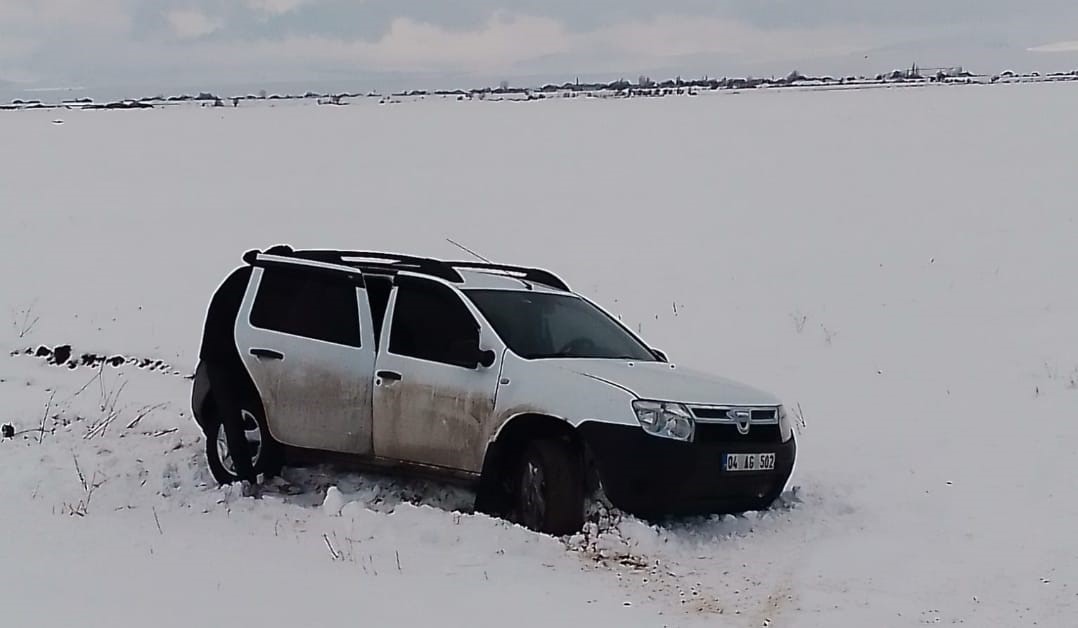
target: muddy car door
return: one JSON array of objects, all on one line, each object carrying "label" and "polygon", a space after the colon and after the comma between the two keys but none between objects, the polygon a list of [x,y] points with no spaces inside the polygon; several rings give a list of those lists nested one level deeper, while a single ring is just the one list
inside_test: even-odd
[{"label": "muddy car door", "polygon": [[370,311],[361,275],[328,272],[317,268],[288,268],[274,266],[255,269],[236,326],[236,337],[241,356],[262,398],[270,433],[280,442],[299,447],[357,454],[371,454],[372,440],[371,392],[375,353]]},{"label": "muddy car door", "polygon": [[474,313],[454,290],[436,281],[400,275],[390,297],[376,365],[374,395],[374,452],[378,457],[478,473],[482,463],[482,426],[493,414],[503,347],[492,333],[483,331]]}]

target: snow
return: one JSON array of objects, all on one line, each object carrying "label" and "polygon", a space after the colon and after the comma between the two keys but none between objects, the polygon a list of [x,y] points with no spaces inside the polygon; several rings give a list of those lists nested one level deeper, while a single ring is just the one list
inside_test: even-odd
[{"label": "snow", "polygon": [[326,515],[333,516],[339,516],[345,504],[344,498],[340,490],[337,486],[331,486],[327,489],[325,498],[322,505],[323,511]]},{"label": "snow", "polygon": [[[1078,468],[1078,299],[1071,270],[1078,266],[1072,187],[1078,89],[1063,84],[836,92],[747,92],[703,98],[486,103],[431,100],[380,106],[65,112],[62,127],[49,112],[21,111],[0,114],[0,228],[1,306],[11,321],[0,334],[0,419],[20,432],[0,445],[0,624],[9,625],[189,626],[243,620],[254,625],[505,625],[744,626],[1069,625],[1078,609],[1075,472]],[[460,489],[320,468],[288,471],[299,495],[268,487],[260,500],[212,485],[188,408],[189,382],[167,369],[59,367],[9,351],[71,343],[75,356],[88,352],[161,360],[182,374],[192,371],[207,297],[245,250],[285,241],[297,246],[387,249],[460,258],[447,236],[499,261],[550,267],[580,291],[610,307],[678,362],[777,392],[803,421],[793,490],[774,511],[650,524],[604,511],[580,536],[554,540],[468,511],[469,496]]]}]

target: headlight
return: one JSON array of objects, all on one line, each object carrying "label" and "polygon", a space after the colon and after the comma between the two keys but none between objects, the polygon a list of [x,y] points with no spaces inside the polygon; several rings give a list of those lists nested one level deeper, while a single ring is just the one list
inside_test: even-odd
[{"label": "headlight", "polygon": [[781,439],[783,443],[787,442],[793,437],[793,425],[792,420],[788,415],[784,406],[780,405],[778,408],[778,415]]},{"label": "headlight", "polygon": [[688,409],[681,404],[676,403],[636,400],[632,404],[638,420],[645,431],[656,436],[682,441],[691,442],[694,434],[694,420]]}]

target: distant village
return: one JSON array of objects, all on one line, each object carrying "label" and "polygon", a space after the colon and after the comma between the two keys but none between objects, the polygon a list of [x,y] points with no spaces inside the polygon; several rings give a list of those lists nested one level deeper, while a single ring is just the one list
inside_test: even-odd
[{"label": "distant village", "polygon": [[992,75],[974,74],[959,67],[925,68],[914,65],[910,68],[872,76],[812,76],[796,71],[782,77],[709,78],[653,80],[647,76],[639,76],[635,82],[623,79],[607,83],[578,81],[532,87],[511,86],[506,80],[496,87],[431,91],[411,90],[385,94],[379,92],[357,93],[352,92],[287,94],[267,93],[225,96],[208,92],[168,96],[160,95],[106,102],[96,102],[89,98],[66,99],[58,102],[18,99],[0,106],[0,110],[50,109],[143,109],[182,104],[194,104],[204,107],[238,107],[249,102],[314,101],[322,105],[344,106],[359,100],[374,100],[383,105],[431,97],[456,100],[529,101],[563,98],[626,98],[680,96],[696,96],[706,92],[777,89],[825,90],[912,87],[931,85],[982,85],[1078,81],[1078,70],[1045,74],[1037,72],[1023,74],[1007,71]]}]

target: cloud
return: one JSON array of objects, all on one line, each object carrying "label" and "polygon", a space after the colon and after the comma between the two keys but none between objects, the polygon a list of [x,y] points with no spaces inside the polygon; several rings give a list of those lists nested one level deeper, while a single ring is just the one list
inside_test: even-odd
[{"label": "cloud", "polygon": [[0,61],[4,61],[8,59],[16,59],[30,54],[36,50],[39,44],[35,39],[26,37],[5,37],[0,39]]},{"label": "cloud", "polygon": [[306,66],[314,65],[394,72],[488,72],[507,71],[517,64],[538,55],[548,55],[567,51],[571,45],[571,39],[562,25],[550,19],[499,13],[477,30],[455,31],[405,18],[394,19],[385,35],[374,41],[355,41],[313,36],[290,36],[283,38],[240,42],[224,40],[204,41],[184,52],[192,61],[231,65],[236,68],[252,65],[269,65],[287,69],[297,63]]},{"label": "cloud", "polygon": [[1047,53],[1065,53],[1078,52],[1078,41],[1062,41],[1028,48],[1028,52]]},{"label": "cloud", "polygon": [[[969,11],[969,2],[859,0],[587,0],[456,0],[452,3],[423,0],[35,0],[0,0],[0,70],[7,76],[34,76],[51,81],[104,82],[247,79],[282,80],[396,73],[569,76],[579,74],[634,74],[638,72],[772,73],[799,69],[819,73],[857,63],[856,70],[888,70],[893,57],[902,63],[1010,63],[1039,42],[1055,42],[1031,49],[1036,52],[1073,52],[1072,35],[1078,20],[1078,4],[1071,0],[978,0],[976,13]],[[884,61],[880,52],[897,51]]]},{"label": "cloud", "polygon": [[248,7],[258,12],[275,16],[287,14],[297,10],[306,5],[312,4],[316,0],[244,0],[244,4]]},{"label": "cloud", "polygon": [[0,0],[0,39],[8,29],[18,29],[22,31],[37,31],[40,36],[47,38],[49,32],[62,31],[71,26],[91,30],[105,30],[113,32],[125,31],[131,25],[131,10],[134,0],[97,0],[90,2],[79,0]]},{"label": "cloud", "polygon": [[457,30],[407,18],[395,18],[382,36],[370,41],[299,35],[239,42],[222,39],[200,40],[183,53],[192,62],[232,67],[236,71],[258,65],[287,69],[296,65],[414,73],[515,74],[524,71],[570,72],[578,71],[623,72],[644,71],[696,55],[728,55],[767,60],[846,54],[870,47],[873,38],[867,33],[829,29],[787,29],[765,30],[730,20],[676,16],[628,22],[577,32],[550,18],[499,12],[474,29]]},{"label": "cloud", "polygon": [[480,28],[472,31],[455,31],[441,28],[435,25],[406,19],[395,20],[384,37],[372,44],[361,43],[356,48],[357,57],[364,60],[364,64],[405,71],[453,70],[458,71],[504,71],[529,58],[561,52],[572,44],[563,26],[555,20],[502,13],[496,15]]},{"label": "cloud", "polygon": [[222,20],[210,17],[196,9],[177,9],[169,12],[166,16],[167,21],[174,35],[180,39],[196,39],[213,33],[221,28],[224,24]]},{"label": "cloud", "polygon": [[873,36],[865,29],[805,28],[783,28],[765,29],[730,19],[687,16],[663,16],[652,20],[628,22],[601,28],[578,36],[577,47],[584,50],[593,47],[604,48],[640,62],[647,60],[659,61],[695,55],[724,55],[758,58],[762,59],[847,54],[872,46]]}]

